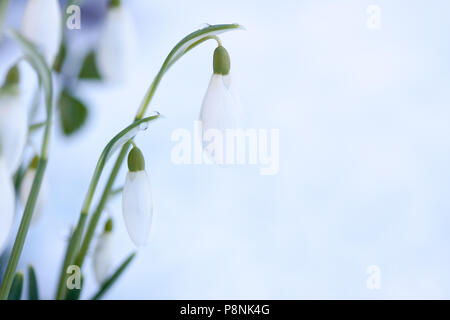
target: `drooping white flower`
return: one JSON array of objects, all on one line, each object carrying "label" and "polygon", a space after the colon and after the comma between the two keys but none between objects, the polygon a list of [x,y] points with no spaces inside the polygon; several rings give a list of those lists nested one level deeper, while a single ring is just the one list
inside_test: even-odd
[{"label": "drooping white flower", "polygon": [[62,37],[62,15],[58,0],[28,0],[25,10],[22,25],[22,32],[26,38],[35,44],[49,65],[52,65],[58,53]]},{"label": "drooping white flower", "polygon": [[145,170],[145,160],[140,150],[135,146],[130,152],[128,158],[128,165],[129,169],[123,191],[122,202],[123,215],[129,236],[136,245],[139,246],[145,245],[148,241],[152,224],[153,210],[151,187],[149,178]]},{"label": "drooping white flower", "polygon": [[122,82],[130,76],[130,72],[133,68],[133,64],[135,60],[137,41],[136,31],[133,18],[127,7],[123,5],[117,0],[110,1],[104,25],[100,37],[97,52],[97,62],[100,74],[106,80],[112,82]]},{"label": "drooping white flower", "polygon": [[112,234],[113,224],[112,219],[109,219],[105,225],[104,231],[98,240],[94,253],[93,260],[94,272],[96,279],[99,284],[103,284],[107,280],[110,275],[111,268],[113,263],[114,252],[113,241],[113,232]]},{"label": "drooping white flower", "polygon": [[[25,172],[21,182],[19,193],[20,200],[24,206],[26,205],[32,186],[34,179],[36,175],[37,166],[38,166],[39,159],[36,155],[32,161],[29,167]],[[32,217],[31,223],[34,224],[40,217],[48,197],[48,182],[46,176],[44,175],[36,202],[34,211]]]},{"label": "drooping white flower", "polygon": [[19,78],[17,66],[14,66],[8,73],[5,83],[0,90],[0,156],[5,160],[7,169],[11,176],[14,175],[20,165],[21,159],[26,142],[28,127],[27,112],[19,91],[18,84]]},{"label": "drooping white flower", "polygon": [[224,47],[220,46],[215,49],[213,63],[214,72],[212,76],[202,104],[200,115],[200,120],[202,123],[202,136],[204,149],[211,159],[220,162],[224,159],[222,153],[219,160],[217,154],[213,154],[214,150],[210,150],[208,141],[215,135],[214,131],[224,137],[227,129],[237,129],[242,115],[241,105],[235,90],[230,72],[230,61],[228,53]]},{"label": "drooping white flower", "polygon": [[6,166],[6,163],[3,158],[0,157],[0,254],[4,250],[7,243],[10,235],[14,220],[15,200],[15,196],[14,189],[11,176]]}]

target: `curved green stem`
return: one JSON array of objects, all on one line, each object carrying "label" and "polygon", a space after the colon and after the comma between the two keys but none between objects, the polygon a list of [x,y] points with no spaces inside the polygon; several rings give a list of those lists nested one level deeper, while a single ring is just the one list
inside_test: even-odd
[{"label": "curved green stem", "polygon": [[114,184],[116,178],[118,174],[122,163],[127,154],[130,145],[128,142],[122,149],[116,161],[106,184],[98,205],[91,218],[78,255],[76,261],[75,259],[75,264],[81,267],[87,254],[91,241],[93,237],[99,220],[102,212],[111,194],[105,190],[111,190]]},{"label": "curved green stem", "polygon": [[6,14],[7,8],[9,1],[10,0],[0,0],[0,42],[1,42],[3,35],[3,29],[4,19]]},{"label": "curved green stem", "polygon": [[23,248],[30,224],[46,168],[48,159],[48,150],[50,141],[52,118],[52,102],[53,90],[51,74],[50,70],[42,57],[37,51],[35,47],[17,32],[12,31],[10,35],[17,41],[23,52],[27,60],[39,75],[40,81],[42,81],[46,94],[45,104],[46,103],[47,118],[42,142],[40,158],[30,193],[24,211],[17,235],[16,236],[14,244],[0,289],[0,299],[6,299],[10,290],[14,276]]},{"label": "curved green stem", "polygon": [[146,93],[138,111],[135,119],[139,119],[144,116],[152,98],[161,80],[164,75],[176,61],[180,59],[183,55],[204,41],[211,39],[215,39],[221,46],[221,42],[216,35],[231,30],[242,29],[242,26],[235,24],[223,24],[221,25],[214,25],[195,31],[184,38],[173,48],[165,60],[158,73]]},{"label": "curved green stem", "polygon": [[[71,238],[62,271],[59,280],[58,289],[56,299],[64,299],[66,290],[65,283],[67,276],[66,271],[68,266],[74,262],[81,240],[90,206],[103,170],[107,161],[116,150],[121,147],[128,148],[129,144],[128,141],[134,137],[139,132],[142,125],[146,128],[149,122],[158,118],[160,115],[155,115],[136,121],[116,135],[107,145],[104,149],[98,161],[87,193],[83,205],[77,226]],[[80,267],[82,265],[76,264]]]}]

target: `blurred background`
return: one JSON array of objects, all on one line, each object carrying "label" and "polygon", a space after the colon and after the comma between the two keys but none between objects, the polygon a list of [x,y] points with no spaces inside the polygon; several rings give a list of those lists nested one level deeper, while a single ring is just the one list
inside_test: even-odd
[{"label": "blurred background", "polygon": [[[29,263],[35,266],[43,298],[53,298],[70,227],[76,222],[99,155],[110,138],[131,122],[145,92],[168,53],[179,40],[204,24],[237,23],[244,25],[246,30],[226,33],[220,37],[231,56],[232,71],[244,107],[246,128],[280,129],[280,170],[276,176],[260,176],[258,166],[240,166],[174,165],[171,160],[171,133],[178,128],[191,129],[199,114],[201,105],[212,71],[212,54],[216,44],[210,41],[190,52],[172,67],[161,83],[148,112],[158,111],[164,116],[136,138],[145,155],[153,189],[154,219],[150,244],[139,250],[136,260],[105,298],[118,299],[367,299],[450,298],[450,255],[448,251],[450,220],[450,81],[449,2],[367,0],[277,1],[162,1],[122,0],[134,18],[138,42],[130,79],[120,85],[81,79],[76,85],[76,96],[85,103],[88,116],[83,126],[71,135],[64,134],[60,119],[55,125],[47,174],[50,187],[48,203],[40,220],[30,231],[19,268],[24,270]],[[85,1],[81,9],[81,30],[65,30],[68,52],[74,64],[80,64],[97,42],[106,10],[106,1]],[[110,203],[102,219],[112,216],[115,221],[116,260],[118,265],[135,248],[127,234],[121,214],[121,197]],[[0,74],[1,78],[21,53],[13,40],[5,37],[0,48]],[[6,28],[20,28],[25,2],[16,0],[9,4]],[[97,289],[91,262],[88,258],[83,298],[89,298]],[[379,266],[382,287],[375,291],[367,287],[367,267]],[[367,27],[369,5],[376,5],[381,10],[379,29]],[[37,84],[29,69],[23,88],[31,98]],[[117,180],[117,187],[124,183],[124,169]]]}]

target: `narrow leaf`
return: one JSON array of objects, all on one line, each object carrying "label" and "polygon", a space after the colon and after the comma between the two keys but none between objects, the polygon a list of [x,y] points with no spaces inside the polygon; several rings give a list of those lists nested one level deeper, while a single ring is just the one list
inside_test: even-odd
[{"label": "narrow leaf", "polygon": [[35,271],[33,267],[33,266],[30,265],[28,271],[28,299],[31,300],[39,300],[39,293],[37,279]]},{"label": "narrow leaf", "polygon": [[92,300],[97,300],[101,298],[111,287],[125,270],[134,258],[136,255],[136,253],[132,253],[120,266],[113,274],[112,276],[105,281],[98,292],[92,298]]},{"label": "narrow leaf", "polygon": [[20,300],[22,295],[23,281],[23,275],[21,272],[17,272],[12,283],[10,291],[8,296],[8,300]]}]

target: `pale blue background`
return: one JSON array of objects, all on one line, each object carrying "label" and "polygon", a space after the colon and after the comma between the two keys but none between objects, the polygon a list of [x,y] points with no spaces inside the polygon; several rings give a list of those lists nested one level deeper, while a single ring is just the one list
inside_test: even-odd
[{"label": "pale blue background", "polygon": [[[280,128],[280,173],[275,176],[260,176],[257,167],[174,166],[170,161],[171,131],[177,128],[191,128],[198,115],[211,72],[211,59],[214,43],[207,43],[184,57],[164,78],[152,104],[152,109],[160,111],[165,117],[136,139],[146,155],[153,188],[156,216],[150,245],[140,251],[136,261],[106,298],[171,299],[240,299],[359,298],[363,299],[400,298],[450,298],[449,210],[450,206],[450,26],[448,1],[329,0],[325,1],[147,1],[129,0],[129,5],[136,20],[141,46],[134,80],[123,87],[84,84],[81,88],[83,98],[93,106],[88,124],[75,138],[65,139],[57,130],[53,139],[48,175],[51,186],[51,196],[47,211],[37,227],[30,232],[21,263],[23,269],[29,263],[35,264],[44,296],[51,298],[53,294],[70,224],[75,222],[98,156],[108,139],[130,122],[144,93],[168,52],[178,40],[204,23],[242,23],[247,30],[225,34],[222,38],[232,57],[232,68],[245,109],[247,125],[254,128]],[[121,220],[120,197],[109,206],[117,225],[117,261],[134,249]],[[366,29],[366,10],[369,4],[379,5],[382,11],[381,31]],[[377,264],[381,269],[381,290],[371,291],[366,288],[366,267]],[[86,264],[88,283],[84,298],[96,291],[89,259]],[[86,41],[77,39],[72,48],[84,52]],[[2,54],[2,71],[11,59]],[[17,6],[17,20],[9,22],[17,25],[21,15],[21,6]],[[118,181],[124,181],[124,171]]]}]

